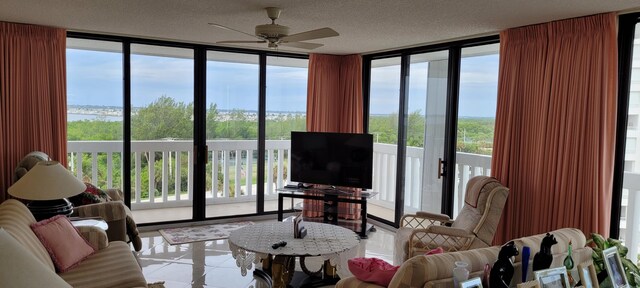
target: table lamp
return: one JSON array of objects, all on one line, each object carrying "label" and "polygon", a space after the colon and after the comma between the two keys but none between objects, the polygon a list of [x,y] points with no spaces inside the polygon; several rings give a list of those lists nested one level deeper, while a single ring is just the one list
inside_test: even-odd
[{"label": "table lamp", "polygon": [[66,168],[56,161],[42,161],[33,166],[29,171],[8,189],[8,193],[12,196],[20,199],[29,200],[33,200],[27,206],[38,221],[44,219],[60,214],[69,216],[73,211],[73,204],[65,198],[76,195],[86,190],[86,185],[81,181],[74,177]]}]

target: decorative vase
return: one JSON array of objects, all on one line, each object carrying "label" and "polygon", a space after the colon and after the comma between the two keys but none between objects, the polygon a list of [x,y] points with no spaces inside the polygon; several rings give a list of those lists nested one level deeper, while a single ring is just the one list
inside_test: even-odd
[{"label": "decorative vase", "polygon": [[526,246],[523,246],[521,255],[521,266],[522,270],[521,275],[521,281],[522,283],[527,282],[527,278],[529,263],[530,251],[530,247]]},{"label": "decorative vase", "polygon": [[569,242],[567,255],[564,260],[563,263],[567,270],[570,285],[575,285],[575,282],[572,276],[572,271],[574,267],[574,261],[572,257],[572,244],[571,239]]},{"label": "decorative vase", "polygon": [[456,265],[453,269],[453,277],[454,287],[459,287],[459,283],[468,279],[469,274],[469,270],[467,269],[468,265],[466,262],[460,261],[456,261],[455,264]]}]

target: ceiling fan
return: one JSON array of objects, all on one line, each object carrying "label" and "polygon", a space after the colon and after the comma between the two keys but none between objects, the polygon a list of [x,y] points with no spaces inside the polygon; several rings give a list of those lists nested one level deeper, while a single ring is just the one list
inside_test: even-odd
[{"label": "ceiling fan", "polygon": [[311,50],[323,46],[323,44],[304,42],[299,41],[303,41],[330,37],[339,36],[339,33],[332,29],[327,27],[289,35],[289,27],[281,25],[275,23],[275,20],[279,18],[282,9],[275,7],[267,7],[266,9],[268,16],[272,21],[270,24],[257,25],[255,28],[255,35],[238,30],[222,25],[214,23],[209,23],[209,25],[228,30],[237,32],[256,38],[260,39],[260,41],[245,41],[241,40],[221,41],[215,42],[220,44],[229,43],[268,43],[268,48],[276,48],[279,46],[285,46]]}]

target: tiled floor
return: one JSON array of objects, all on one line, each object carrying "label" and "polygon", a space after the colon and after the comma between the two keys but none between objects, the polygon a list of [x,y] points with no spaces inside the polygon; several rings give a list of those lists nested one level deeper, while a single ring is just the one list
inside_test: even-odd
[{"label": "tiled floor", "polygon": [[[229,249],[227,240],[218,240],[176,245],[169,245],[157,231],[142,233],[143,248],[138,254],[145,277],[148,282],[164,281],[167,288],[204,287],[244,288],[260,286],[253,277],[252,270],[248,272],[246,276],[242,276],[240,270],[236,265]],[[391,263],[393,255],[393,247],[394,233],[376,226],[376,231],[369,233],[368,238],[361,241],[359,252],[360,256],[381,258]],[[318,259],[308,259],[307,264],[310,270],[319,267],[322,262]]]}]

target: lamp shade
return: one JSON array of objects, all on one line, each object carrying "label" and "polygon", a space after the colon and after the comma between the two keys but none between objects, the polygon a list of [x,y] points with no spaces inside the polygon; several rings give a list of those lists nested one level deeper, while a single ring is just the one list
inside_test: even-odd
[{"label": "lamp shade", "polygon": [[28,200],[55,200],[70,197],[78,194],[86,190],[86,185],[81,181],[74,177],[66,168],[56,161],[43,161],[38,163],[13,185],[8,190],[9,194],[17,198]]}]

